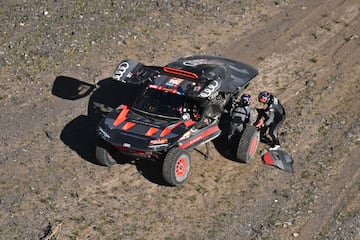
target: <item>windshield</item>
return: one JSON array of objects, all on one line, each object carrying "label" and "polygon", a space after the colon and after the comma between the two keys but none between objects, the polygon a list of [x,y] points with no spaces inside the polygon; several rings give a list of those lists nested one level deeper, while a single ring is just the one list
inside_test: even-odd
[{"label": "windshield", "polygon": [[133,106],[135,109],[149,113],[159,115],[163,117],[177,118],[181,118],[181,114],[180,112],[185,102],[185,96],[172,93],[151,88],[147,88],[141,97],[137,98]]}]

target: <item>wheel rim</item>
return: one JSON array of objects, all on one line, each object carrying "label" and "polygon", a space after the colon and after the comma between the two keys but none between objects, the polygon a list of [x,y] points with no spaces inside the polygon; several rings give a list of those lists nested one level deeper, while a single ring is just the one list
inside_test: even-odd
[{"label": "wheel rim", "polygon": [[177,178],[182,178],[186,175],[187,169],[188,165],[187,167],[187,162],[186,158],[182,157],[177,161],[175,169],[175,173]]},{"label": "wheel rim", "polygon": [[249,155],[251,156],[255,153],[258,141],[258,138],[256,137],[254,137],[251,142],[249,150]]}]

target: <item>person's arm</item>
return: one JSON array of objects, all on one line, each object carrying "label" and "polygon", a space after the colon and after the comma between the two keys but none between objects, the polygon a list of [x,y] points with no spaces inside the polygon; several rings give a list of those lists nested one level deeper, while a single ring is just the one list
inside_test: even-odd
[{"label": "person's arm", "polygon": [[252,124],[256,121],[257,117],[253,109],[251,107],[249,110],[249,123]]},{"label": "person's arm", "polygon": [[269,105],[268,118],[264,124],[264,126],[268,126],[272,123],[273,123],[275,115],[275,110],[273,105],[272,104],[270,106]]}]

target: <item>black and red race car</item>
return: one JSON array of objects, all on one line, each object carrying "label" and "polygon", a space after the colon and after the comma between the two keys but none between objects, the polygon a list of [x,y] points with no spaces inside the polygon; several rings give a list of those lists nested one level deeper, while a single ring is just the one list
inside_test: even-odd
[{"label": "black and red race car", "polygon": [[[258,73],[256,69],[246,64],[233,60],[215,56],[195,55],[181,58],[162,67],[158,66],[147,66],[135,60],[123,60],[117,67],[113,75],[112,79],[128,84],[137,84],[144,89],[131,106],[121,105],[108,114],[102,119],[97,128],[99,138],[96,145],[96,157],[100,164],[108,166],[116,164],[115,153],[119,152],[139,158],[152,158],[163,162],[162,172],[164,180],[171,185],[181,185],[187,180],[191,169],[191,158],[188,150],[193,149],[218,137],[222,133],[219,124],[222,113],[230,111],[233,102],[243,91]],[[259,140],[256,128],[251,126],[246,129],[237,146],[236,159],[241,162],[248,162],[254,154]]]}]

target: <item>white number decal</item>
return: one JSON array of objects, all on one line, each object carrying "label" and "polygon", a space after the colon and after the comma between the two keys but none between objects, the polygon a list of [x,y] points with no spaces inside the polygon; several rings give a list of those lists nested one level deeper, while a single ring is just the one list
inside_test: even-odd
[{"label": "white number decal", "polygon": [[113,74],[113,78],[119,81],[123,76],[125,72],[126,72],[129,67],[129,63],[127,62],[123,62],[121,63],[120,63],[115,71],[114,76]]}]

